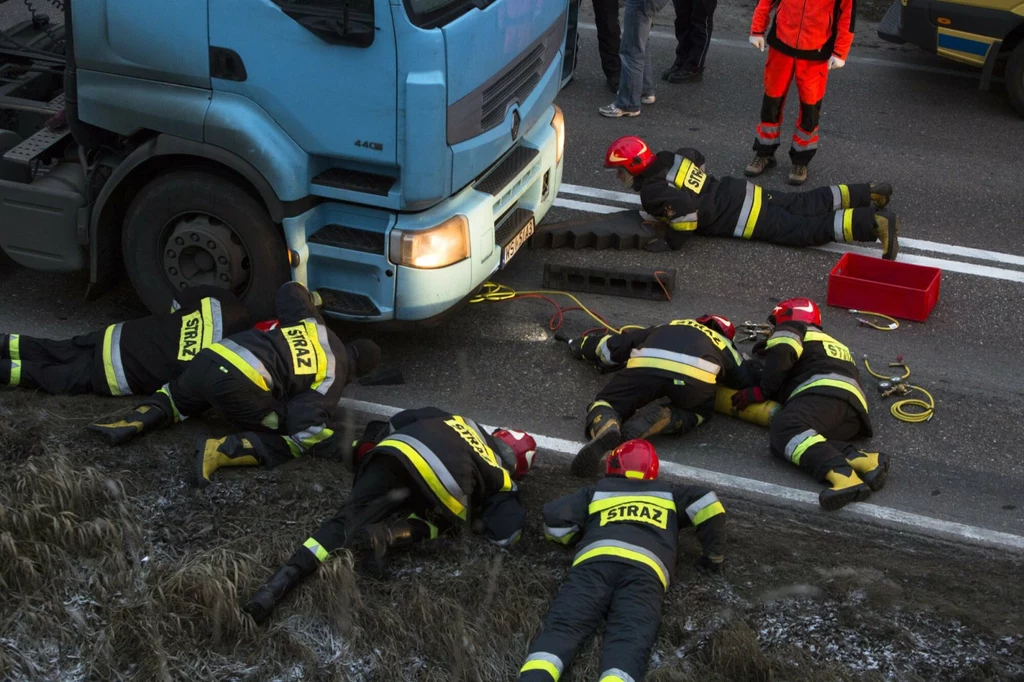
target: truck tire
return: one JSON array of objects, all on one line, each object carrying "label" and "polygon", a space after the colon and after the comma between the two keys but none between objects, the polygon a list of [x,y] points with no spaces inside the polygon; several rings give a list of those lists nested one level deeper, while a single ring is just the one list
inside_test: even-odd
[{"label": "truck tire", "polygon": [[1005,69],[1005,76],[1006,88],[1011,102],[1017,113],[1024,117],[1024,40],[1015,47]]},{"label": "truck tire", "polygon": [[290,279],[287,249],[281,233],[259,201],[230,180],[206,171],[180,171],[156,178],[136,195],[128,210],[123,230],[123,254],[128,275],[138,295],[153,313],[167,312],[176,291],[192,286],[211,285],[229,289],[241,298],[257,321],[274,317],[274,295],[278,287]]}]

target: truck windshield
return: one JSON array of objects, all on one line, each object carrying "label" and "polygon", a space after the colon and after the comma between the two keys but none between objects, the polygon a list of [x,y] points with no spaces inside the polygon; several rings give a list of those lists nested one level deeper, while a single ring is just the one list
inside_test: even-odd
[{"label": "truck windshield", "polygon": [[484,9],[497,0],[403,0],[412,23],[421,28],[435,28],[450,22],[474,8]]}]

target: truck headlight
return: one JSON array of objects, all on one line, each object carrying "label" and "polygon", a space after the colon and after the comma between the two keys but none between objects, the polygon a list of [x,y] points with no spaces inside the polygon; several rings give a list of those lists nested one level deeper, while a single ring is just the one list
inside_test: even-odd
[{"label": "truck headlight", "polygon": [[468,219],[462,215],[457,215],[435,227],[422,230],[393,230],[390,239],[390,261],[398,265],[421,269],[432,269],[444,267],[461,261],[469,257],[470,253],[468,229]]},{"label": "truck headlight", "polygon": [[552,120],[551,125],[555,132],[556,140],[556,164],[560,162],[563,156],[565,140],[564,119],[562,110],[558,106],[554,106],[555,112]]}]

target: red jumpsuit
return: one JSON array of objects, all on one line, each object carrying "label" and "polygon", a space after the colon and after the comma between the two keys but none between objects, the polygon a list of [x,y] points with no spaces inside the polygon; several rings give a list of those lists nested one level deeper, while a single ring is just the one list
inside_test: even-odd
[{"label": "red jumpsuit", "polygon": [[818,131],[821,103],[825,93],[828,70],[827,63],[831,55],[846,61],[854,36],[855,0],[759,0],[754,13],[751,29],[751,36],[765,36],[769,49],[765,72],[765,92],[753,150],[760,156],[772,156],[780,145],[780,130],[786,94],[795,76],[800,102],[800,111],[790,153],[793,165],[808,165],[818,146]]}]

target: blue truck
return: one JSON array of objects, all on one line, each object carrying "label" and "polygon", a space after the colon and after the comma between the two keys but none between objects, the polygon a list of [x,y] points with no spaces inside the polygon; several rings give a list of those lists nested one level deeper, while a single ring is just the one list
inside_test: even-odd
[{"label": "blue truck", "polygon": [[552,205],[561,183],[566,128],[554,98],[571,75],[576,36],[568,0],[113,0],[47,0],[64,12],[61,22],[42,14],[0,33],[0,245],[14,261],[33,269],[90,271],[89,296],[98,295],[126,273],[141,300],[153,311],[168,310],[176,290],[205,283],[231,288],[258,314],[269,314],[275,288],[291,277],[320,292],[326,314],[343,320],[430,324],[456,308],[514,256]]}]

